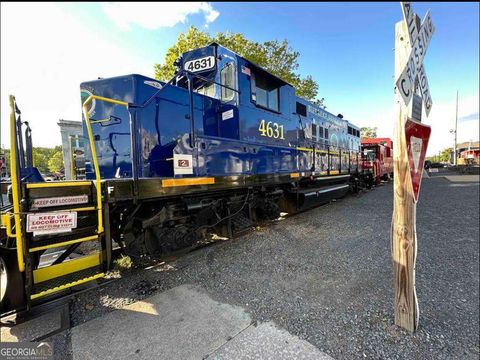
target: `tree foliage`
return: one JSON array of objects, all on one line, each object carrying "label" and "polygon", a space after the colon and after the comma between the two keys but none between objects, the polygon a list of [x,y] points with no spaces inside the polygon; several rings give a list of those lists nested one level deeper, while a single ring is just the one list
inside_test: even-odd
[{"label": "tree foliage", "polygon": [[452,150],[452,148],[445,148],[436,155],[426,157],[426,160],[430,160],[432,162],[436,163],[440,162],[445,163],[450,162],[450,158]]},{"label": "tree foliage", "polygon": [[[34,147],[32,152],[33,158],[33,164],[42,174],[53,173],[57,173],[61,172],[64,168],[62,146],[55,146],[54,148],[38,147]],[[10,176],[10,149],[0,149],[0,156],[5,163],[6,169],[5,176]]]},{"label": "tree foliage", "polygon": [[360,130],[361,138],[376,138],[377,136],[377,127],[362,127]]},{"label": "tree foliage", "polygon": [[51,172],[57,173],[61,171],[64,167],[63,158],[63,152],[61,151],[56,151],[53,155],[48,161],[48,167]]},{"label": "tree foliage", "polygon": [[186,32],[179,35],[176,43],[168,49],[163,64],[154,64],[155,78],[164,81],[170,80],[175,74],[174,61],[184,52],[208,45],[212,42],[216,42],[225,47],[237,53],[248,60],[264,68],[271,73],[289,83],[295,87],[297,95],[311,101],[316,101],[323,107],[323,99],[316,99],[319,87],[316,81],[309,75],[302,78],[297,72],[299,66],[298,61],[300,53],[293,50],[287,40],[271,40],[263,42],[256,42],[245,38],[243,34],[228,32],[220,32],[213,36],[192,26]]},{"label": "tree foliage", "polygon": [[35,167],[37,167],[40,172],[44,174],[51,172],[55,173],[60,171],[64,168],[62,146],[57,146],[53,148],[37,147],[33,147],[33,163]]}]

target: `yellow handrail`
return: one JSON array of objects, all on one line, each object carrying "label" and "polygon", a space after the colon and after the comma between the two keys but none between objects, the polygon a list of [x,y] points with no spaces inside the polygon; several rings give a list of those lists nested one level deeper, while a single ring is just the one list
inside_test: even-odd
[{"label": "yellow handrail", "polygon": [[16,235],[12,233],[11,222],[11,218],[12,214],[10,213],[4,213],[6,214],[1,214],[1,226],[5,228],[7,237],[15,237]]},{"label": "yellow handrail", "polygon": [[104,231],[103,224],[102,206],[101,183],[101,179],[97,156],[96,151],[92,129],[89,115],[88,106],[93,99],[106,102],[125,106],[128,108],[128,103],[126,102],[94,95],[90,95],[83,104],[83,111],[88,134],[95,174],[96,189],[97,197],[98,224],[98,234],[100,234]]},{"label": "yellow handrail", "polygon": [[73,152],[72,139],[74,135],[69,135],[69,141],[70,159],[70,179],[73,180],[74,180],[74,156]]},{"label": "yellow handrail", "polygon": [[9,95],[9,99],[11,111],[10,118],[10,166],[13,204],[14,212],[15,232],[18,266],[20,272],[23,272],[25,268],[23,250],[23,241],[22,237],[20,213],[19,186],[18,171],[16,155],[17,146],[16,145],[17,141],[16,136],[15,99],[13,95]]}]

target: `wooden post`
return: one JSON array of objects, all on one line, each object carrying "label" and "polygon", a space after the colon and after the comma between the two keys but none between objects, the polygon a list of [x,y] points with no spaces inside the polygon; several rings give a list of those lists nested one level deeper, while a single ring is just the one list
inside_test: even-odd
[{"label": "wooden post", "polygon": [[[395,101],[394,162],[394,204],[391,231],[391,244],[393,263],[395,295],[395,324],[413,332],[418,328],[419,311],[415,287],[415,264],[417,251],[416,234],[416,205],[414,201],[410,178],[405,131],[405,121],[408,110],[395,90]],[[404,20],[396,24],[395,41],[395,80],[399,77],[405,66],[408,59],[410,45],[408,34]]]}]

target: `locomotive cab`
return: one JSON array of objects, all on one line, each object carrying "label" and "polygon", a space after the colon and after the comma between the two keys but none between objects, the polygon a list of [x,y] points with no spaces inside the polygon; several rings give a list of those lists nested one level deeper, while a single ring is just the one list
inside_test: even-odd
[{"label": "locomotive cab", "polygon": [[[194,93],[206,96],[212,99],[214,105],[207,116],[208,118],[203,124],[203,135],[210,136],[238,139],[239,115],[238,107],[239,103],[238,78],[237,70],[238,64],[236,55],[228,50],[214,43],[206,47],[186,52],[176,61],[177,71],[175,82],[176,86],[186,89],[189,89],[189,78],[192,82],[192,90]],[[216,114],[222,114],[221,120]]]},{"label": "locomotive cab", "polygon": [[388,180],[393,174],[393,164],[392,143],[390,139],[386,138],[377,138],[373,139],[366,139],[362,140],[362,167],[364,172],[372,173],[375,184],[380,184],[382,180]]}]

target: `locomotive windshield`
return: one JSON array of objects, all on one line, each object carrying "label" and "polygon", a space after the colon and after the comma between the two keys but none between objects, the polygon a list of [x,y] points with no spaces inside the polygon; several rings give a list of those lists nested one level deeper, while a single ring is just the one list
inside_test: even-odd
[{"label": "locomotive windshield", "polygon": [[371,149],[367,149],[363,151],[363,159],[367,161],[375,161],[376,159],[376,154],[375,150]]},{"label": "locomotive windshield", "polygon": [[[193,91],[200,94],[220,100],[223,102],[229,102],[236,101],[237,97],[237,82],[236,61],[234,57],[227,54],[225,49],[217,49],[217,53],[214,57],[213,47],[209,46],[201,49],[185,53],[184,55],[185,59],[178,61],[183,63],[182,71],[187,71],[193,75]],[[186,75],[184,74],[177,77],[177,86],[188,88],[188,83]]]}]

